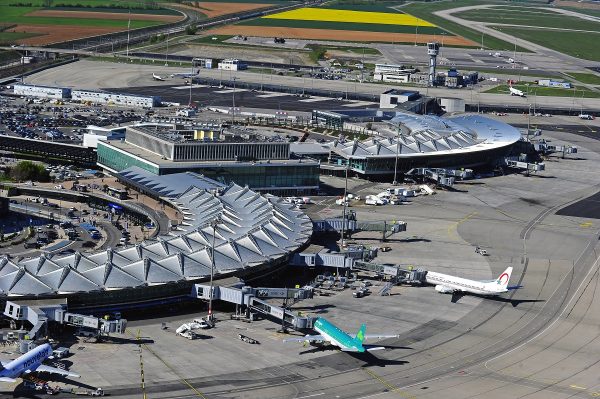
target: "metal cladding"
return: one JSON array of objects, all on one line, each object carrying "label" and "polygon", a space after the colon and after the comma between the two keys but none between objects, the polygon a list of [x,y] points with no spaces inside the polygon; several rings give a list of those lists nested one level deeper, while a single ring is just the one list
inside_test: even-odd
[{"label": "metal cladding", "polygon": [[424,155],[446,155],[482,151],[506,146],[512,144],[521,138],[520,132],[515,128],[503,122],[477,115],[469,115],[447,118],[400,113],[390,120],[394,126],[401,130],[398,137],[380,138],[374,138],[363,141],[332,142],[331,147],[333,151],[345,157],[358,159],[396,157],[396,153],[401,157],[416,157]]},{"label": "metal cladding", "polygon": [[203,279],[209,276],[211,268],[211,247],[213,240],[213,227],[210,223],[219,218],[215,230],[215,275],[224,275],[281,259],[307,242],[312,232],[312,223],[306,215],[273,195],[261,195],[247,188],[233,184],[225,188],[209,190],[192,186],[184,192],[169,200],[176,205],[184,216],[183,224],[167,235],[122,249],[110,249],[89,255],[77,252],[67,256],[42,255],[35,258],[14,262],[6,257],[0,258],[0,294],[11,296],[34,296],[72,294],[84,292],[111,290],[165,284],[185,280]]}]

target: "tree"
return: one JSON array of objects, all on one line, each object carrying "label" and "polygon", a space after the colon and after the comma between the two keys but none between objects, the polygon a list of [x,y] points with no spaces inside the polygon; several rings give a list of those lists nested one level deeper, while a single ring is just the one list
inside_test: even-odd
[{"label": "tree", "polygon": [[17,181],[27,181],[27,180],[43,182],[50,182],[50,177],[49,173],[42,164],[35,163],[31,161],[20,161],[17,165],[10,169],[10,177]]},{"label": "tree", "polygon": [[189,35],[195,35],[197,31],[197,27],[193,25],[188,25],[185,30],[186,34]]}]

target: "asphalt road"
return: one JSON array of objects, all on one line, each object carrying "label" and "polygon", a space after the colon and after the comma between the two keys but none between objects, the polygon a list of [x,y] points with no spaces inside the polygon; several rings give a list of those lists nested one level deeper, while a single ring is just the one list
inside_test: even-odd
[{"label": "asphalt road", "polygon": [[[179,78],[169,78],[164,82],[154,82],[151,73],[168,76],[174,73],[188,73],[189,71],[179,67],[168,67],[156,65],[131,65],[97,62],[85,60],[37,73],[26,78],[26,83],[30,84],[85,88],[113,89],[119,91],[126,87],[128,92],[137,93],[136,88],[163,86],[171,87],[175,85],[182,87],[182,93],[161,92],[166,101],[171,97],[181,99],[185,105],[189,101],[189,90],[185,90],[184,80]],[[445,88],[402,87],[394,86],[400,90],[417,90],[426,95],[434,97],[463,98],[467,104],[474,104],[505,106],[518,106],[526,109],[530,105],[535,109],[553,108],[557,107],[574,111],[595,112],[600,109],[600,98],[553,97],[537,96],[533,98],[525,98],[503,94],[479,93],[486,88],[452,90]],[[257,85],[264,84],[294,88],[298,90],[313,88],[322,90],[326,92],[333,91],[352,94],[353,92],[377,97],[390,86],[380,84],[352,82],[257,74],[252,72],[240,71],[223,76],[222,71],[216,70],[201,70],[201,78],[223,79],[223,83],[235,78],[240,82],[253,83]],[[261,97],[257,104],[251,104],[252,108],[261,107],[260,102],[264,102],[277,109],[285,97]],[[330,107],[323,102],[308,102],[306,106],[302,105],[300,109],[310,110],[318,107],[325,108],[338,108],[340,104]],[[226,106],[231,106],[232,98],[230,91],[222,100]],[[161,95],[160,87],[152,90],[146,89],[146,94]]]},{"label": "asphalt road", "polygon": [[[240,89],[235,89],[235,99],[232,88],[204,87],[198,87],[194,85],[192,89],[192,101],[202,106],[232,107],[235,101],[235,107],[258,108],[277,110],[310,112],[314,109],[336,109],[342,107],[350,109],[366,108],[361,101],[344,101],[323,97],[317,97],[303,98],[284,93],[265,93]],[[189,89],[185,88],[182,80],[180,85],[166,86],[153,86],[131,87],[126,90],[134,94],[160,96],[162,101],[175,102],[183,104],[189,104]],[[120,88],[111,88],[110,90],[118,91]],[[356,107],[347,107],[355,104],[360,105]]]}]

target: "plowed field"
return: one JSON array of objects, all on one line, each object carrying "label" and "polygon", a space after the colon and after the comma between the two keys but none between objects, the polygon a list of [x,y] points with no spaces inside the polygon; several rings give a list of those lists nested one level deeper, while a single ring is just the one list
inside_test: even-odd
[{"label": "plowed field", "polygon": [[175,22],[185,18],[183,16],[148,14],[111,13],[90,11],[76,11],[54,10],[39,10],[27,14],[26,16],[39,17],[71,18],[109,19],[110,20],[143,20],[150,21]]},{"label": "plowed field", "polygon": [[42,25],[18,25],[14,28],[7,31],[12,32],[17,32],[38,33],[42,36],[39,36],[17,40],[17,44],[36,45],[44,45],[69,40],[86,37],[88,37],[124,30],[122,29],[110,28],[90,27],[72,26],[64,25],[60,26]]},{"label": "plowed field", "polygon": [[[209,32],[213,34],[238,35],[264,37],[276,37],[319,40],[331,40],[353,42],[397,42],[414,43],[415,39],[415,34],[390,33],[382,32],[374,32],[339,30],[308,29],[302,28],[250,26],[232,25],[214,29]],[[472,46],[477,44],[465,38],[454,36],[445,36],[444,41],[444,45]],[[435,40],[439,40],[441,36],[427,35],[423,35],[419,34],[416,40],[420,43],[426,43]]]},{"label": "plowed field", "polygon": [[251,3],[236,3],[214,2],[193,2],[194,6],[185,5],[184,7],[198,11],[204,14],[209,18],[240,12],[244,12],[267,7],[273,4]]}]

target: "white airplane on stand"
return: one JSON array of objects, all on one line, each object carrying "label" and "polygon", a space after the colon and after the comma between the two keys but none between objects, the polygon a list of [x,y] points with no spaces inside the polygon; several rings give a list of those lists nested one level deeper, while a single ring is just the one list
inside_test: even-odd
[{"label": "white airplane on stand", "polygon": [[152,75],[154,80],[159,81],[165,81],[165,78],[162,77],[153,73]]},{"label": "white airplane on stand", "polygon": [[494,280],[482,281],[472,280],[436,272],[428,271],[426,275],[426,282],[435,286],[435,290],[441,294],[453,294],[452,302],[457,302],[460,297],[466,293],[484,296],[496,296],[520,287],[509,287],[508,285],[513,268],[509,266],[499,277]]}]

